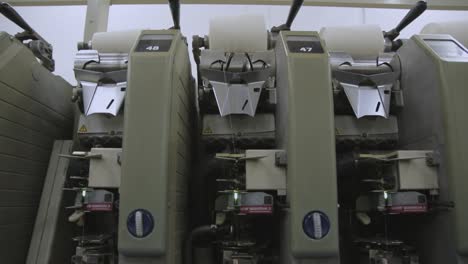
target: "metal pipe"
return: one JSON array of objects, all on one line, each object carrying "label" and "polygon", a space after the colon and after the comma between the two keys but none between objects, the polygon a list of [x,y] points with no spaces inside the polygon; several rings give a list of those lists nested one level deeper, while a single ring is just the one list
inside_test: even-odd
[{"label": "metal pipe", "polygon": [[[383,0],[328,0],[304,0],[304,6],[356,7],[365,8],[381,8],[404,9],[411,8],[414,4],[415,0],[397,0],[393,1]],[[249,5],[289,5],[292,0],[183,0],[182,3],[187,4],[226,4]],[[9,3],[14,6],[52,6],[75,5],[86,5],[88,0],[9,0]],[[468,10],[468,2],[465,0],[453,0],[449,2],[446,0],[431,0],[429,7],[429,9],[436,10]],[[134,5],[147,4],[165,4],[168,0],[112,0],[112,5],[130,4]]]},{"label": "metal pipe", "polygon": [[184,263],[187,264],[192,264],[193,262],[193,243],[196,239],[201,237],[204,236],[212,236],[216,234],[217,230],[218,229],[216,225],[205,225],[196,228],[191,231],[188,237],[185,242]]}]

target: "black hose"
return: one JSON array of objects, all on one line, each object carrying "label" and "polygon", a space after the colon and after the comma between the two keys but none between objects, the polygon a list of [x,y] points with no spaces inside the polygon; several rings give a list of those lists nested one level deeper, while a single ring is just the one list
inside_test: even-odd
[{"label": "black hose", "polygon": [[287,28],[289,28],[290,29],[294,20],[300,9],[304,1],[305,0],[293,0],[290,9],[286,23]]},{"label": "black hose", "polygon": [[185,259],[184,263],[187,264],[192,264],[193,262],[192,257],[193,259],[193,242],[197,239],[204,236],[212,236],[216,234],[217,230],[217,226],[215,225],[205,225],[196,228],[191,231],[188,237],[185,242]]},{"label": "black hose", "polygon": [[[395,28],[389,31],[384,33],[384,37],[392,41],[396,39],[400,34],[400,32],[410,24],[422,14],[424,13],[424,12],[427,8],[427,3],[424,1],[418,1],[413,8],[409,10],[409,11],[406,15]],[[398,43],[396,44],[400,44],[402,43]]]},{"label": "black hose", "polygon": [[418,1],[413,8],[409,10],[409,11],[406,15],[400,22],[395,29],[396,29],[397,32],[400,32],[410,24],[422,14],[427,9],[427,5],[426,1]]},{"label": "black hose", "polygon": [[0,2],[0,13],[2,14],[11,21],[26,31],[30,33],[34,33],[35,32],[32,28],[8,3],[4,2]]},{"label": "black hose", "polygon": [[286,23],[282,25],[275,27],[274,26],[271,30],[272,33],[278,33],[281,31],[289,31],[291,28],[293,22],[300,9],[303,4],[304,0],[293,0],[290,9]]},{"label": "black hose", "polygon": [[173,29],[180,29],[180,1],[178,0],[169,0],[169,4],[173,21],[174,24]]}]

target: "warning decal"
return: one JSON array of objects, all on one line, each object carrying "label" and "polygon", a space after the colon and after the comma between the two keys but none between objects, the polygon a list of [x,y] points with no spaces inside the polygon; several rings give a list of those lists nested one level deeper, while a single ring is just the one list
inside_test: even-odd
[{"label": "warning decal", "polygon": [[87,131],[87,129],[85,125],[83,125],[79,128],[78,132],[81,133],[86,133]]}]

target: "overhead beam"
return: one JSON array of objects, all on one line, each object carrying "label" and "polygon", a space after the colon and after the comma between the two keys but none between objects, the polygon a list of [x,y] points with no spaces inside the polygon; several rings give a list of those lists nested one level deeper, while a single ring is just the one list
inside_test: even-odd
[{"label": "overhead beam", "polygon": [[84,0],[7,0],[4,2],[8,2],[10,5],[15,6],[55,6],[74,5],[86,5],[88,1]]},{"label": "overhead beam", "polygon": [[[406,9],[412,7],[416,2],[416,0],[305,0],[303,5],[310,6],[321,6],[344,7],[387,8]],[[291,0],[181,0],[182,4],[228,4],[251,5],[290,5]],[[17,6],[49,6],[72,5],[86,5],[88,1],[84,0],[6,0],[11,4]],[[428,0],[428,8],[435,10],[468,10],[468,0]],[[122,4],[166,4],[168,0],[111,0],[111,4],[115,5]]]}]

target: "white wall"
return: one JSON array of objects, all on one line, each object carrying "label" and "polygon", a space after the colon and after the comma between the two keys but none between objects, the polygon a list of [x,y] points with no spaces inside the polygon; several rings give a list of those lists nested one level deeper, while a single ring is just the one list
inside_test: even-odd
[{"label": "white wall", "polygon": [[[73,58],[76,51],[76,43],[82,40],[83,36],[86,6],[61,6],[59,7],[17,7],[16,9],[24,18],[29,23],[46,39],[54,46],[54,56],[56,63],[56,73],[62,76],[71,83],[76,84],[73,73]],[[366,23],[371,24],[379,24],[384,31],[393,28],[406,13],[406,10],[371,9],[353,8],[315,7],[306,6],[302,8],[292,27],[297,30],[320,30],[322,26],[341,25],[349,25]],[[207,35],[209,21],[212,17],[247,13],[264,14],[268,28],[281,24],[285,21],[289,7],[285,6],[251,6],[229,5],[182,5],[181,16],[182,33],[190,40],[192,35]],[[108,31],[138,28],[145,29],[155,29],[168,28],[173,25],[168,6],[164,5],[117,5],[110,8]],[[468,11],[427,11],[413,24],[402,33],[402,37],[406,38],[420,31],[424,25],[430,22],[468,18]],[[13,34],[22,30],[3,17],[0,17],[0,30]]]}]

